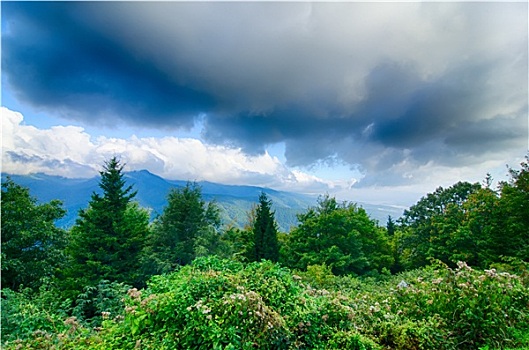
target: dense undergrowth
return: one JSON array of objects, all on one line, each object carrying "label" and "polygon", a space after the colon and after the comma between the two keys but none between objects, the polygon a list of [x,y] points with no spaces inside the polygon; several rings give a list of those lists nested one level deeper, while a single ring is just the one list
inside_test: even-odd
[{"label": "dense undergrowth", "polygon": [[[77,309],[69,309],[70,300],[57,300],[51,284],[34,295],[28,290],[17,293],[4,289],[2,293],[2,348],[7,349],[311,349],[496,349],[529,347],[529,275],[526,263],[510,264],[483,271],[473,269],[461,262],[454,270],[440,263],[394,276],[363,278],[333,276],[326,266],[310,266],[306,272],[295,272],[267,261],[247,264],[213,257],[201,258],[171,274],[152,277],[146,289],[129,289],[121,283],[102,283],[96,288],[86,289],[75,304]],[[94,317],[82,319],[90,308]]]}]

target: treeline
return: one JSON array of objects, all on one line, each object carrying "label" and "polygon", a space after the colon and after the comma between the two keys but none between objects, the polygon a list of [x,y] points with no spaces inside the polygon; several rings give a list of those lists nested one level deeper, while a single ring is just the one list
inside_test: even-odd
[{"label": "treeline", "polygon": [[101,194],[93,193],[88,207],[80,211],[75,225],[69,230],[58,229],[53,222],[66,214],[59,201],[41,204],[28,191],[8,178],[2,185],[1,209],[2,267],[2,298],[17,292],[36,293],[52,290],[57,299],[63,301],[69,313],[87,321],[101,319],[102,290],[113,291],[129,287],[143,288],[152,276],[172,273],[200,257],[212,256],[244,262],[268,260],[298,271],[319,268],[338,276],[372,276],[393,274],[426,266],[435,261],[455,267],[458,261],[464,261],[470,266],[484,269],[493,264],[529,260],[529,157],[525,158],[519,170],[510,169],[508,181],[501,182],[496,189],[491,187],[492,180],[489,175],[482,184],[461,182],[426,195],[397,219],[389,218],[385,226],[370,218],[364,209],[353,203],[341,202],[330,196],[322,196],[316,205],[299,216],[299,225],[288,233],[278,232],[271,201],[262,193],[254,209],[248,213],[248,225],[242,229],[234,227],[221,227],[218,209],[214,202],[207,203],[203,200],[200,187],[193,183],[170,191],[163,213],[150,224],[148,210],[139,206],[134,200],[136,193],[123,179],[123,165],[114,157],[104,164],[100,182]]}]

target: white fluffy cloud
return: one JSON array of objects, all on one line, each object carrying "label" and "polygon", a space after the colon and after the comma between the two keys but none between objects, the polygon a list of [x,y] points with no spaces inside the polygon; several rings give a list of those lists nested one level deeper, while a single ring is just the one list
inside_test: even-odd
[{"label": "white fluffy cloud", "polygon": [[138,170],[145,169],[168,179],[203,180],[228,184],[238,184],[255,185],[304,192],[319,191],[321,193],[340,185],[297,170],[290,170],[277,158],[267,153],[255,156],[248,156],[239,149],[205,144],[199,140],[190,138],[165,137],[157,138],[139,138],[135,136],[128,138],[91,137],[83,128],[75,126],[54,126],[48,129],[41,129],[25,124],[23,114],[0,107],[2,118],[2,172],[14,174],[28,174],[38,172],[69,177],[88,177],[95,176],[106,159],[116,155],[126,163],[126,170]]},{"label": "white fluffy cloud", "polygon": [[[208,145],[197,139],[172,137],[142,137],[132,136],[128,138],[93,137],[80,126],[54,126],[47,129],[41,129],[25,124],[23,115],[4,107],[0,107],[2,119],[2,172],[13,174],[27,174],[39,172],[74,178],[96,176],[104,161],[115,155],[125,162],[127,171],[146,169],[165,178],[198,181],[204,180],[218,183],[262,186],[288,191],[317,194],[329,193],[340,199],[361,202],[408,206],[413,204],[422,196],[440,186],[448,187],[459,181],[482,181],[489,172],[497,180],[506,180],[506,164],[516,168],[524,155],[522,149],[516,156],[509,150],[499,151],[487,159],[487,153],[479,160],[470,162],[472,166],[452,167],[431,162],[421,165],[406,159],[384,170],[365,173],[354,178],[344,168],[329,166],[325,168],[324,175],[311,173],[311,169],[290,168],[278,158],[267,153],[251,156],[244,153],[241,149],[215,145]],[[382,151],[378,156],[385,157]]]}]

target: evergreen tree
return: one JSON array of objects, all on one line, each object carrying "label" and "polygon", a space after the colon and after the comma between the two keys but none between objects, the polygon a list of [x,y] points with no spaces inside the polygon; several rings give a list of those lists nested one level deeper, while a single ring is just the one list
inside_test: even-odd
[{"label": "evergreen tree", "polygon": [[387,235],[391,237],[394,236],[394,235],[396,231],[396,224],[390,214],[388,217],[388,220],[386,226],[387,231]]},{"label": "evergreen tree", "polygon": [[172,189],[168,196],[168,203],[161,216],[156,219],[152,233],[149,238],[143,259],[144,269],[147,274],[153,274],[169,272],[173,270],[179,265],[186,265],[190,263],[198,256],[214,254],[218,248],[220,219],[218,208],[214,202],[206,203],[202,198],[201,188],[195,183],[188,183],[184,188]]},{"label": "evergreen tree", "polygon": [[256,210],[255,219],[253,225],[254,257],[255,261],[259,261],[262,259],[271,260],[269,261],[277,262],[279,258],[279,248],[277,234],[277,226],[274,217],[274,213],[271,209],[272,204],[263,191],[259,198],[259,204]]},{"label": "evergreen tree", "polygon": [[130,186],[126,186],[123,171],[123,166],[115,157],[104,163],[104,170],[100,172],[101,178],[99,185],[103,195],[93,192],[88,208],[80,211],[79,217],[71,231],[71,242],[69,250],[72,261],[72,265],[67,274],[76,284],[81,281],[86,285],[93,286],[102,280],[124,282],[136,285],[141,285],[141,277],[139,271],[139,256],[149,229],[149,213],[132,201],[136,194]]},{"label": "evergreen tree", "polygon": [[31,196],[29,190],[8,179],[2,183],[1,202],[1,276],[2,288],[9,288],[16,291],[22,286],[37,289],[41,283],[43,278],[53,277],[60,264],[64,259],[63,252],[66,242],[66,235],[65,231],[56,227],[54,222],[64,216],[66,212],[62,207],[62,203],[57,200],[42,204],[37,204],[37,199]]}]

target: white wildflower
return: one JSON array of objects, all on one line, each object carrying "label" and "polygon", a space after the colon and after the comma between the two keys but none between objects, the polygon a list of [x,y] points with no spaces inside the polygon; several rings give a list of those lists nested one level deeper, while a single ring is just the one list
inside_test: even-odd
[{"label": "white wildflower", "polygon": [[397,286],[397,288],[408,288],[409,286],[409,285],[406,281],[402,280],[401,281]]},{"label": "white wildflower", "polygon": [[493,278],[497,276],[496,269],[493,268],[489,270],[484,270],[487,276]]}]

